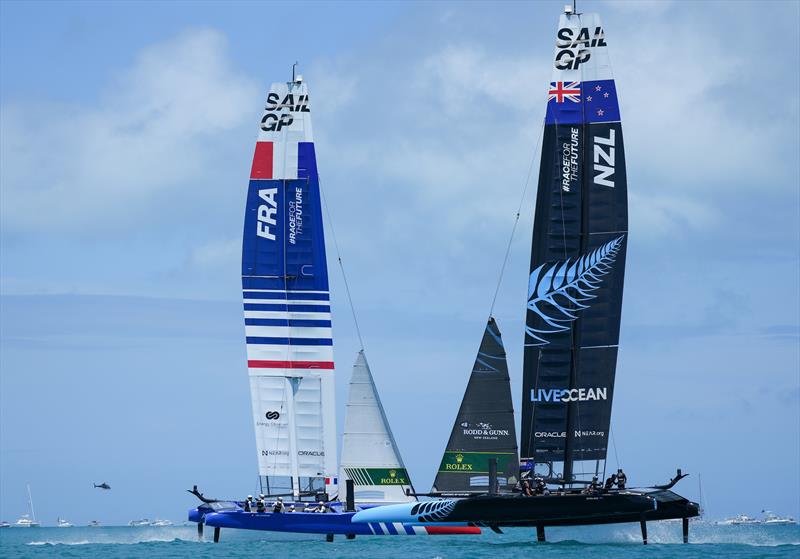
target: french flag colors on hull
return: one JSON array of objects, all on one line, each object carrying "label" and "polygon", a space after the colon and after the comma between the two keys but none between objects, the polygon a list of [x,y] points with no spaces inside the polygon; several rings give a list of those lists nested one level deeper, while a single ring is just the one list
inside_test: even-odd
[{"label": "french flag colors on hull", "polygon": [[326,490],[335,492],[335,487],[325,481],[336,479],[336,462],[333,340],[331,328],[330,301],[318,176],[311,127],[309,95],[305,84],[299,81],[272,84],[259,125],[259,132],[250,173],[243,237],[242,278],[246,345],[262,492],[273,493]]}]

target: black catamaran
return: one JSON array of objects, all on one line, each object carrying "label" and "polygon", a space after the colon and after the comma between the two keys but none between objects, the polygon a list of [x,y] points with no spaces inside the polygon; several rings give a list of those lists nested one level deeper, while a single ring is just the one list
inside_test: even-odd
[{"label": "black catamaran", "polygon": [[[520,471],[521,485],[511,492],[504,463],[492,460],[488,491],[463,498],[381,507],[358,513],[353,521],[453,522],[466,521],[498,529],[502,526],[536,526],[538,539],[544,540],[544,526],[640,522],[646,544],[646,520],[682,518],[684,541],[688,539],[688,518],[698,516],[698,505],[669,490],[684,476],[679,472],[668,484],[647,488],[599,487],[593,478],[605,473],[619,336],[628,230],[627,187],[620,113],[604,30],[597,14],[579,14],[569,5],[560,19],[544,126],[541,161],[536,203],[527,304],[524,349]],[[434,488],[440,493],[471,490],[463,480],[439,471]],[[469,387],[459,416],[474,404]],[[539,482],[539,495],[527,490],[527,478]],[[459,442],[457,423],[447,451]],[[507,491],[496,491],[502,478]]]}]

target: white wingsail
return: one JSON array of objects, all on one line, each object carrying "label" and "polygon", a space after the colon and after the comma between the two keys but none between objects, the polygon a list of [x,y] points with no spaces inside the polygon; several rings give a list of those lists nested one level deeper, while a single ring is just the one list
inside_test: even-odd
[{"label": "white wingsail", "polygon": [[390,428],[363,350],[359,354],[353,368],[346,411],[339,487],[343,488],[346,480],[353,479],[355,501],[375,503],[386,502],[405,502],[417,500],[405,494],[407,488],[413,488]]},{"label": "white wingsail", "polygon": [[290,494],[297,498],[336,493],[336,458],[334,370],[329,291],[318,177],[311,125],[311,111],[307,87],[299,76],[291,82],[275,83],[270,89],[260,123],[248,190],[242,257],[242,279],[248,364],[262,492],[273,495]]}]

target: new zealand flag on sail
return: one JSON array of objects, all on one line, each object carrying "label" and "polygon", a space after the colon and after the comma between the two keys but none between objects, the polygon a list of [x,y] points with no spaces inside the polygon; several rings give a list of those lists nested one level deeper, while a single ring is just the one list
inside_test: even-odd
[{"label": "new zealand flag on sail", "polygon": [[581,82],[551,82],[548,92],[548,103],[545,124],[570,124],[620,121],[620,114],[614,80],[600,80]]}]

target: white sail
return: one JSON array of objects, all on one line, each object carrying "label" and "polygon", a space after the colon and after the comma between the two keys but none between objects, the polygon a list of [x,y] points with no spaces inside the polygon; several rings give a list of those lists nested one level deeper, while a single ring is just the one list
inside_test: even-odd
[{"label": "white sail", "polygon": [[261,119],[249,182],[242,253],[242,279],[248,366],[262,492],[270,494],[291,494],[297,497],[326,491],[330,495],[336,494],[336,429],[333,352],[329,292],[318,175],[311,126],[311,109],[307,87],[299,77],[291,82],[275,83],[271,87]]},{"label": "white sail", "polygon": [[379,397],[363,349],[359,353],[353,368],[346,410],[339,483],[342,500],[346,480],[352,479],[354,483],[354,495],[356,502],[409,502],[417,499],[405,495],[406,488],[412,488],[408,473],[403,463]]}]

